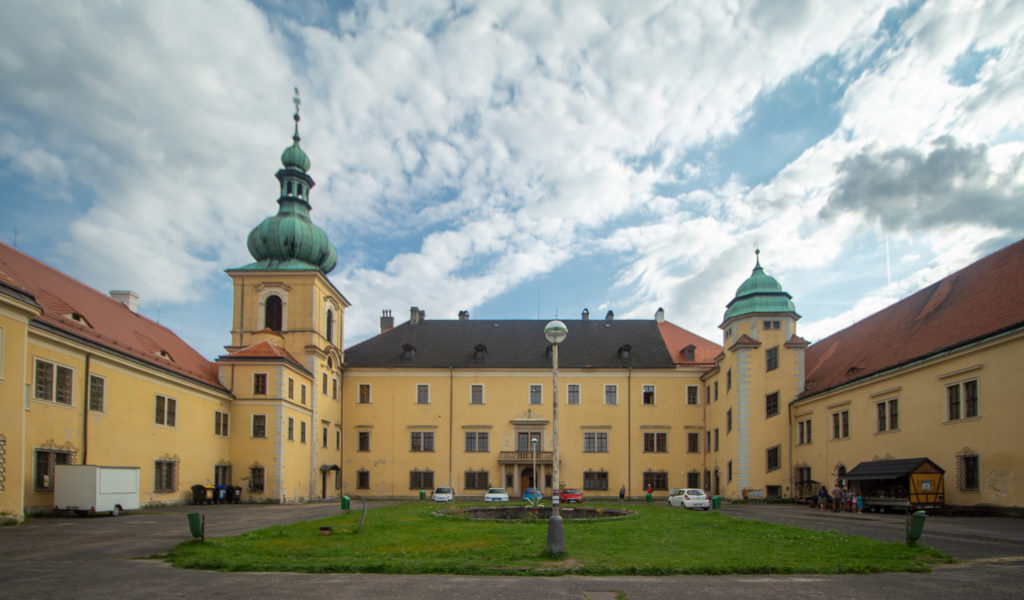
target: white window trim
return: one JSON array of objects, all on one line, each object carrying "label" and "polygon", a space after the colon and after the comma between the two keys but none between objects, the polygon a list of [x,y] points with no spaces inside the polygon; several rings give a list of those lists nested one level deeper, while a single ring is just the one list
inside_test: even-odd
[{"label": "white window trim", "polygon": [[[430,397],[431,395],[430,384],[426,383],[417,383],[415,390],[414,404],[419,405],[426,406],[431,404]],[[426,402],[422,403],[419,400],[421,387],[426,387]]]},{"label": "white window trim", "polygon": [[[34,400],[68,408],[75,408],[76,388],[77,377],[75,368],[69,365],[45,358],[34,357],[32,377],[32,386],[31,395]],[[49,363],[53,368],[53,380],[51,386],[51,399],[37,397],[35,393],[38,368],[38,362]],[[70,402],[66,404],[57,401],[58,368],[63,368],[71,370],[71,381]]]},{"label": "white window trim", "polygon": [[265,306],[266,300],[269,296],[276,295],[280,297],[282,305],[282,331],[288,330],[288,293],[289,287],[283,284],[265,283],[258,286],[258,324],[257,331],[262,330],[266,328],[266,310]]},{"label": "white window trim", "polygon": [[[686,406],[701,406],[700,391],[700,386],[694,385],[687,385],[685,395],[686,393]],[[694,394],[695,398],[695,402],[692,404],[689,403],[689,393],[690,389],[693,389],[697,392]]]},{"label": "white window trim", "polygon": [[[577,406],[582,404],[582,388],[581,384],[575,383],[566,383],[566,405],[572,405]],[[571,396],[570,395],[569,388],[572,386],[576,386],[577,390],[577,402],[573,403],[569,401]]]},{"label": "white window trim", "polygon": [[[250,439],[267,439],[269,436],[269,420],[266,414],[259,413],[250,414]],[[255,419],[259,416],[263,417],[264,422],[263,426],[264,432],[264,436],[255,436]]]},{"label": "white window trim", "polygon": [[[107,402],[107,379],[105,376],[94,373],[90,373],[89,376],[86,401],[89,412],[100,414],[106,414]],[[102,407],[99,411],[92,408],[92,387],[91,383],[93,378],[99,379],[103,381],[103,388]]]},{"label": "white window trim", "polygon": [[225,412],[226,411],[215,410],[215,430],[216,428],[216,415],[218,414],[222,415],[221,422],[222,424],[225,423],[225,417],[227,417],[227,427],[223,427],[226,429],[226,433],[220,433],[219,429],[215,431],[215,435],[219,437],[229,437],[230,433],[230,424],[229,413]]},{"label": "white window trim", "polygon": [[[155,409],[154,412],[154,424],[160,427],[177,428],[177,424],[179,412],[177,409],[177,399],[163,394],[154,394],[154,409],[156,408],[157,402],[157,398],[160,397],[164,398],[164,407],[162,415],[163,422],[158,424],[155,420]],[[174,403],[175,408],[174,412],[175,416],[175,422],[172,426],[167,424],[168,407],[170,402]]]},{"label": "white window trim", "polygon": [[[470,405],[486,405],[486,400],[485,387],[483,383],[470,383]],[[475,387],[479,387],[480,391],[480,403],[473,403],[473,395]]]},{"label": "white window trim", "polygon": [[[537,383],[532,383],[528,385],[528,405],[543,405],[543,397],[544,393],[543,391],[544,387],[543,384]],[[533,402],[533,389],[535,386],[539,388],[539,397],[540,401],[536,403]]]},{"label": "white window trim", "polygon": [[[604,395],[604,399],[603,404],[607,406],[616,406],[619,404],[618,399],[618,384],[605,384],[603,389]],[[615,402],[608,402],[608,393],[609,389],[614,390]]]},{"label": "white window trim", "polygon": [[[366,404],[368,405],[373,403],[373,399],[372,384],[368,383],[359,383],[357,387],[357,397],[356,404]],[[368,391],[367,398],[367,402],[363,403],[361,399],[361,390],[364,385]]]},{"label": "white window trim", "polygon": [[[656,384],[641,384],[641,405],[648,406],[657,406],[657,399]],[[644,396],[646,393],[648,387],[651,388],[652,396],[652,401],[649,405],[644,402]]]}]

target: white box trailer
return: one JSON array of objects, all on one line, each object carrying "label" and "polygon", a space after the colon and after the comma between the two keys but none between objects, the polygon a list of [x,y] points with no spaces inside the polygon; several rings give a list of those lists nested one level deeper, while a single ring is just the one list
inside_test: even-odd
[{"label": "white box trailer", "polygon": [[116,517],[122,510],[134,510],[139,508],[140,467],[117,467],[90,465],[55,465],[54,484],[55,488],[54,501],[56,510],[70,510],[81,516],[94,512],[106,512]]}]

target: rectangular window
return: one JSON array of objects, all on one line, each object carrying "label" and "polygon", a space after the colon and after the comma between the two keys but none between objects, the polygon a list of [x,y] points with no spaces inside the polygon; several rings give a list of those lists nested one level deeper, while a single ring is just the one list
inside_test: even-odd
[{"label": "rectangular window", "polygon": [[336,378],[332,378],[331,383],[332,381],[332,400],[338,400],[338,381]]},{"label": "rectangular window", "polygon": [[642,403],[645,405],[655,405],[655,385],[644,385],[642,388]]},{"label": "rectangular window", "polygon": [[719,398],[719,388],[718,381],[713,382],[713,388],[714,392],[713,393],[714,401],[717,401]]},{"label": "rectangular window", "polygon": [[411,434],[411,443],[410,450],[413,452],[434,452],[434,433],[429,431],[413,431]]},{"label": "rectangular window", "polygon": [[583,484],[584,490],[608,490],[608,473],[603,471],[584,471]]},{"label": "rectangular window", "polygon": [[970,380],[964,382],[950,385],[946,387],[947,397],[947,418],[951,421],[977,417],[979,413],[978,391],[977,380]]},{"label": "rectangular window", "polygon": [[667,452],[667,434],[662,432],[645,432],[643,436],[643,452],[648,453],[662,453]]},{"label": "rectangular window", "polygon": [[519,432],[517,438],[517,449],[521,452],[531,452],[533,449],[532,440],[537,440],[537,449],[539,452],[542,448],[542,436],[540,432]]},{"label": "rectangular window", "polygon": [[811,467],[803,467],[795,467],[795,484],[800,485],[804,485],[814,483],[811,477]]},{"label": "rectangular window", "polygon": [[471,404],[478,405],[484,404],[484,388],[482,384],[471,384]]},{"label": "rectangular window", "polygon": [[729,369],[728,371],[727,369],[726,380],[726,390],[727,392],[731,390],[732,382],[732,376],[731,369]]},{"label": "rectangular window", "polygon": [[268,390],[267,381],[267,373],[255,373],[253,376],[253,395],[266,395]]},{"label": "rectangular window", "polygon": [[980,459],[978,455],[974,454],[969,455],[958,455],[957,470],[958,481],[960,490],[965,491],[980,491]]},{"label": "rectangular window", "polygon": [[359,384],[359,397],[358,402],[361,404],[367,404],[371,403],[371,386],[368,384]]},{"label": "rectangular window", "polygon": [[410,471],[410,489],[432,489],[434,486],[434,473],[431,471],[417,471]]},{"label": "rectangular window", "polygon": [[72,404],[74,372],[71,368],[38,359],[36,361],[34,395],[37,399],[52,401],[70,406]]},{"label": "rectangular window", "polygon": [[250,492],[263,493],[265,489],[265,471],[264,467],[250,467],[249,472],[249,480],[248,489]]},{"label": "rectangular window", "polygon": [[607,384],[605,387],[605,405],[617,405],[617,385],[611,384]]},{"label": "rectangular window", "polygon": [[287,433],[287,437],[289,441],[294,441],[294,418],[290,417],[288,419]]},{"label": "rectangular window", "polygon": [[695,432],[687,432],[687,453],[700,453],[699,444],[699,433]]},{"label": "rectangular window", "polygon": [[340,450],[341,448],[341,434],[340,430],[337,430],[336,433],[335,440],[336,450]]},{"label": "rectangular window", "polygon": [[489,436],[488,432],[465,432],[465,452],[489,452]]},{"label": "rectangular window", "polygon": [[225,437],[229,436],[228,423],[229,416],[227,412],[215,411],[215,435]]},{"label": "rectangular window", "polygon": [[542,386],[539,384],[529,384],[529,403],[532,405],[537,405],[542,404]]},{"label": "rectangular window", "polygon": [[176,423],[176,399],[158,395],[155,398],[155,406],[156,410],[155,419],[156,424],[164,425],[170,427],[174,427]]},{"label": "rectangular window", "polygon": [[608,452],[608,443],[607,432],[584,432],[584,447],[583,451],[586,453],[604,453]]},{"label": "rectangular window", "polygon": [[699,386],[687,386],[687,405],[692,406],[699,404],[698,394]]},{"label": "rectangular window", "polygon": [[289,377],[288,380],[288,399],[294,400],[294,379]]},{"label": "rectangular window", "polygon": [[359,470],[357,473],[357,480],[356,485],[357,489],[369,489],[370,485],[370,472],[363,470]]},{"label": "rectangular window", "polygon": [[700,472],[688,472],[687,475],[687,487],[692,488],[700,488]]},{"label": "rectangular window", "polygon": [[300,384],[300,396],[301,404],[305,405],[307,401],[307,386],[304,384]]},{"label": "rectangular window", "polygon": [[705,452],[710,453],[712,449],[712,436],[711,431],[706,431],[706,437]]},{"label": "rectangular window", "polygon": [[361,452],[370,452],[370,431],[358,431],[358,445],[357,449]]},{"label": "rectangular window", "polygon": [[770,371],[774,370],[778,368],[778,346],[766,349],[766,371]]},{"label": "rectangular window", "polygon": [[849,421],[849,411],[847,410],[832,413],[833,429],[833,439],[845,439],[849,437],[850,428]]},{"label": "rectangular window", "polygon": [[572,405],[580,405],[580,384],[567,384],[567,404]]},{"label": "rectangular window", "polygon": [[809,419],[798,421],[798,445],[806,444],[810,444],[812,440],[811,431],[811,420]]},{"label": "rectangular window", "polygon": [[89,399],[88,403],[90,411],[99,412],[103,412],[105,405],[105,378],[97,375],[90,375],[89,388]]},{"label": "rectangular window", "polygon": [[727,462],[727,482],[731,482],[733,478],[732,460],[731,460]]},{"label": "rectangular window", "polygon": [[300,443],[305,444],[306,442],[306,437],[307,433],[306,426],[306,422],[302,421],[304,422],[300,422]]},{"label": "rectangular window", "polygon": [[214,481],[215,485],[231,486],[231,465],[215,465]]},{"label": "rectangular window", "polygon": [[716,453],[719,449],[719,429],[715,427],[714,432],[714,439],[713,448]]},{"label": "rectangular window", "polygon": [[770,418],[779,414],[779,394],[776,392],[766,395],[765,405],[766,409],[766,418]]},{"label": "rectangular window", "polygon": [[779,445],[766,449],[766,471],[770,472],[780,468],[780,447]]},{"label": "rectangular window", "polygon": [[328,428],[326,427],[322,427],[322,445],[323,449],[328,447]]},{"label": "rectangular window", "polygon": [[48,491],[53,490],[54,480],[55,465],[62,464],[73,464],[73,454],[69,452],[52,450],[35,450],[35,470],[33,482],[33,487],[34,491]]},{"label": "rectangular window", "polygon": [[668,490],[668,476],[667,472],[661,471],[656,472],[652,471],[648,471],[643,473],[643,484],[644,490],[650,489],[657,490]]},{"label": "rectangular window", "polygon": [[897,430],[899,425],[898,420],[898,399],[892,399],[876,403],[877,425],[877,432],[893,431]]},{"label": "rectangular window", "polygon": [[328,377],[326,373],[322,373],[322,393],[325,397],[326,396],[328,392]]},{"label": "rectangular window", "polygon": [[429,404],[429,384],[417,384],[417,404]]},{"label": "rectangular window", "polygon": [[158,460],[154,462],[154,493],[166,493],[176,491],[177,475],[176,470],[177,462]]},{"label": "rectangular window", "polygon": [[730,433],[732,428],[732,411],[733,410],[729,409],[726,414],[726,434]]},{"label": "rectangular window", "polygon": [[466,471],[464,474],[464,489],[469,490],[485,490],[489,488],[489,473],[486,471]]},{"label": "rectangular window", "polygon": [[252,416],[251,438],[267,438],[266,423],[266,415],[260,414],[256,414]]}]

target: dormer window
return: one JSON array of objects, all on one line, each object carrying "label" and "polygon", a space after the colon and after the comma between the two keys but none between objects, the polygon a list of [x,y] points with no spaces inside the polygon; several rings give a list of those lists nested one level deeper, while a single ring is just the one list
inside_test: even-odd
[{"label": "dormer window", "polygon": [[487,349],[485,345],[481,344],[477,344],[474,349],[474,356],[475,360],[480,361],[484,361],[487,357]]},{"label": "dormer window", "polygon": [[164,350],[160,350],[160,351],[156,353],[161,357],[173,362],[173,359],[169,353]]},{"label": "dormer window", "polygon": [[631,357],[631,352],[632,348],[630,344],[625,344],[620,346],[618,350],[618,355],[621,360],[629,360]]},{"label": "dormer window", "polygon": [[416,351],[415,347],[410,344],[402,344],[402,360],[412,360],[415,356]]},{"label": "dormer window", "polygon": [[91,325],[85,317],[79,313],[71,313],[64,316],[69,319],[85,326],[91,328]]},{"label": "dormer window", "polygon": [[682,349],[684,360],[689,361],[695,361],[695,346],[691,344]]}]

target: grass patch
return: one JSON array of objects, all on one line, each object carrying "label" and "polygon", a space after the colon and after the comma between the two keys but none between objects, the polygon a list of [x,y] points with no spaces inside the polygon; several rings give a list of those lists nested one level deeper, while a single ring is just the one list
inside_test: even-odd
[{"label": "grass patch", "polygon": [[[164,557],[176,567],[231,571],[268,571],[322,573],[442,573],[476,575],[563,575],[786,574],[872,573],[897,571],[928,572],[931,564],[948,560],[934,549],[879,542],[871,539],[729,517],[717,512],[699,513],[662,506],[630,505],[636,516],[609,520],[564,520],[566,554],[555,558],[546,554],[546,521],[473,521],[461,515],[435,516],[440,507],[431,503],[409,502],[371,510],[361,532],[354,534],[362,513],[355,512],[310,522],[268,528],[233,537],[186,542],[174,548]],[[319,535],[320,526],[332,526],[333,535]]]}]

